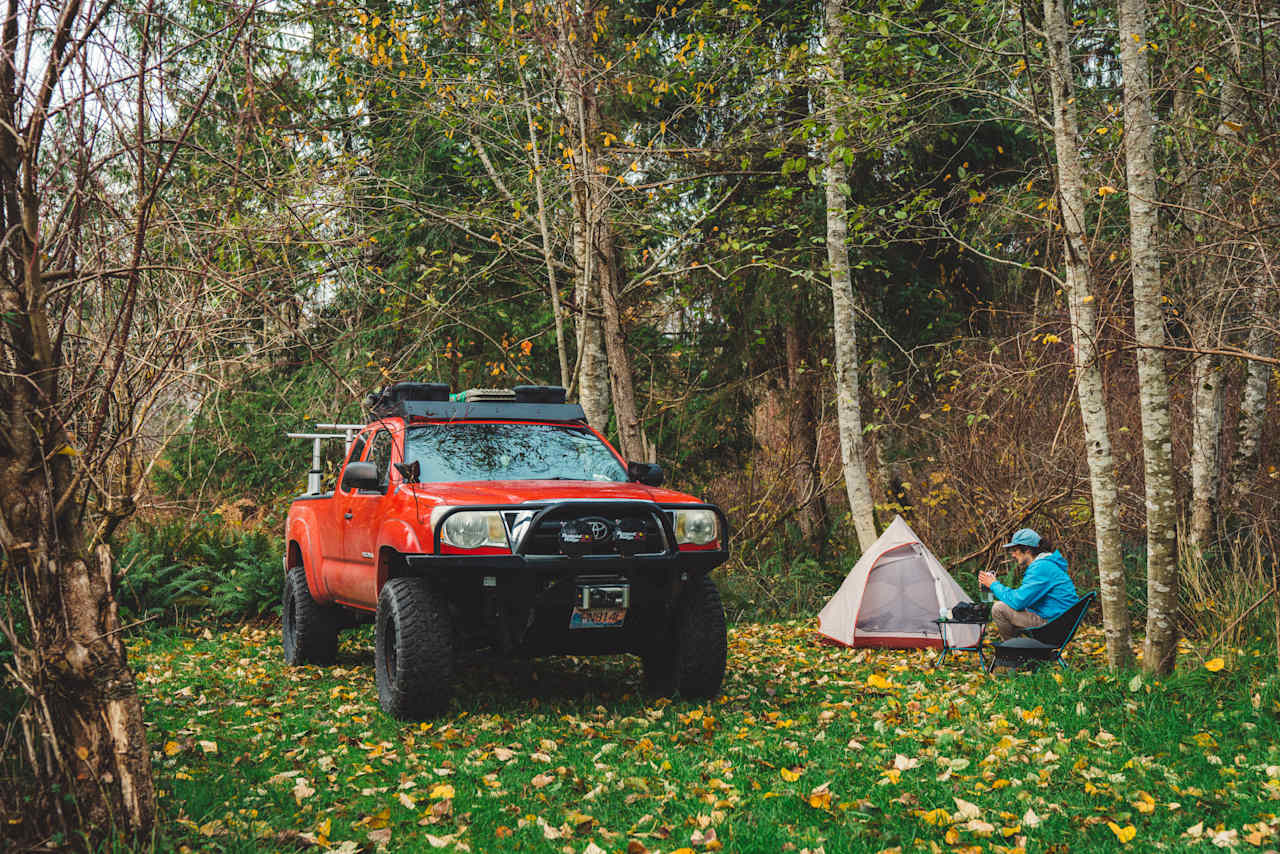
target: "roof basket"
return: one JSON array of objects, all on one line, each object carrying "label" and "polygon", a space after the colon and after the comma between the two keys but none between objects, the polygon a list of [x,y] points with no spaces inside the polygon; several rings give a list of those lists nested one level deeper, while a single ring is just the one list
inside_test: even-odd
[{"label": "roof basket", "polygon": [[509,389],[483,388],[475,388],[452,394],[449,399],[456,401],[469,402],[514,402],[516,398],[515,392]]},{"label": "roof basket", "polygon": [[374,417],[388,416],[400,412],[403,404],[412,401],[428,402],[449,400],[450,388],[449,384],[441,383],[399,382],[370,394],[366,401],[367,408]]}]

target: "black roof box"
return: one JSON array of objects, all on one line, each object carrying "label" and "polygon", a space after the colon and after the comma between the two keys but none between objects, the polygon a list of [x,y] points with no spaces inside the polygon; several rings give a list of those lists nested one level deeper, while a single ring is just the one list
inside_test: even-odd
[{"label": "black roof box", "polygon": [[373,416],[387,416],[401,412],[405,403],[412,402],[426,402],[449,401],[450,385],[442,383],[399,382],[370,394],[367,399],[367,407]]},{"label": "black roof box", "polygon": [[561,386],[548,386],[520,385],[514,387],[515,398],[517,402],[522,403],[564,404],[566,400],[566,389]]}]

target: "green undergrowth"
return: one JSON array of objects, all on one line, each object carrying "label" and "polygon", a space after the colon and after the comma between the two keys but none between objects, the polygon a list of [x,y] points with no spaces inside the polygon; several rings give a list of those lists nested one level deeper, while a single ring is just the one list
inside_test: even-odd
[{"label": "green undergrowth", "polygon": [[1072,670],[984,677],[969,660],[934,669],[932,652],[849,650],[817,643],[807,624],[741,625],[730,631],[730,670],[720,700],[702,704],[639,697],[639,663],[634,658],[540,660],[526,666],[484,658],[464,659],[452,715],[426,724],[400,724],[379,712],[373,676],[371,629],[345,632],[337,666],[286,668],[281,659],[277,627],[260,624],[194,636],[171,630],[133,638],[130,649],[143,689],[164,826],[159,849],[238,852],[282,850],[399,851],[715,851],[1025,850],[1192,850],[1217,841],[1247,850],[1275,847],[1280,807],[1280,748],[1274,739],[1280,702],[1272,658],[1236,650],[1210,670],[1188,655],[1185,670],[1162,682],[1104,671],[1099,630],[1084,628],[1072,651]]},{"label": "green undergrowth", "polygon": [[192,518],[184,517],[134,524],[115,546],[115,564],[119,579],[116,596],[124,622],[143,621],[161,623],[183,622],[193,615],[205,620],[211,614],[224,619],[253,618],[277,606],[280,600],[281,568],[278,534],[272,531],[230,523],[217,514],[203,514]]}]

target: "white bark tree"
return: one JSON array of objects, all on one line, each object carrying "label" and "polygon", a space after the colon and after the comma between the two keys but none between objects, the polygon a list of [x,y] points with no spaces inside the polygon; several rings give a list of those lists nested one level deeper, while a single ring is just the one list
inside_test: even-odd
[{"label": "white bark tree", "polygon": [[1077,140],[1079,132],[1066,15],[1062,0],[1044,0],[1045,31],[1050,63],[1049,84],[1051,89],[1057,178],[1062,216],[1066,287],[1070,309],[1077,396],[1084,428],[1092,498],[1100,593],[1109,664],[1113,668],[1129,667],[1133,656],[1121,546],[1116,479],[1103,377],[1097,355],[1097,322],[1092,280],[1092,269],[1085,217],[1086,189],[1083,166]]},{"label": "white bark tree", "polygon": [[[1265,361],[1252,360],[1247,363],[1243,392],[1241,396],[1236,445],[1229,470],[1230,492],[1233,503],[1237,505],[1250,489],[1256,466],[1267,408],[1267,395],[1272,366]],[[1280,284],[1269,277],[1273,274],[1266,265],[1252,291],[1249,309],[1251,318],[1273,318],[1272,295],[1280,288]],[[1246,348],[1246,352],[1268,358],[1275,353],[1275,331],[1267,322],[1254,322],[1250,328]]]},{"label": "white bark tree", "polygon": [[[1189,235],[1191,281],[1184,282],[1193,346],[1204,351],[1194,357],[1192,375],[1191,520],[1188,534],[1191,548],[1198,553],[1212,542],[1222,478],[1221,448],[1226,384],[1221,357],[1215,353],[1225,342],[1226,315],[1230,313],[1239,293],[1241,265],[1235,263],[1237,241],[1234,235],[1212,227],[1224,214],[1210,215],[1209,208],[1231,195],[1224,191],[1228,173],[1233,167],[1233,145],[1243,124],[1242,53],[1237,28],[1229,27],[1228,55],[1232,64],[1222,83],[1214,141],[1211,146],[1196,145],[1194,106],[1200,100],[1183,88],[1175,98],[1175,116],[1182,132],[1189,135],[1181,161],[1182,225]],[[1211,233],[1221,237],[1210,241]]]},{"label": "white bark tree", "polygon": [[855,308],[847,243],[847,214],[844,190],[847,180],[844,160],[836,154],[835,132],[844,118],[844,69],[840,51],[843,29],[841,0],[824,0],[825,48],[825,71],[824,102],[828,120],[828,140],[825,171],[826,197],[827,251],[833,300],[833,325],[835,340],[837,409],[843,468],[851,515],[861,548],[865,552],[877,539],[873,502],[869,485],[863,437]]},{"label": "white bark tree", "polygon": [[576,377],[579,401],[590,425],[601,431],[607,430],[610,414],[610,393],[609,370],[600,315],[600,302],[591,267],[592,258],[587,246],[580,218],[575,217],[572,227],[576,275],[574,294],[577,361]]},{"label": "white bark tree", "polygon": [[1164,673],[1173,670],[1177,649],[1178,570],[1176,548],[1177,509],[1175,505],[1168,381],[1164,365],[1165,322],[1159,251],[1154,129],[1146,55],[1150,47],[1146,38],[1147,6],[1145,0],[1119,0],[1118,9],[1124,96],[1124,146],[1129,212],[1131,268],[1143,443],[1146,499],[1148,608],[1143,666],[1148,673]]}]

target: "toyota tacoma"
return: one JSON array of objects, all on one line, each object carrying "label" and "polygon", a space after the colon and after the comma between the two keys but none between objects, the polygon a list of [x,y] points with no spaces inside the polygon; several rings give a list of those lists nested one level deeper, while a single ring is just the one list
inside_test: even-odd
[{"label": "toyota tacoma", "polygon": [[484,648],[509,656],[638,654],[646,691],[701,700],[718,694],[725,669],[727,644],[723,608],[710,572],[728,558],[727,519],[718,507],[661,486],[662,470],[655,464],[627,461],[586,421],[581,406],[566,402],[563,387],[532,386],[451,394],[447,384],[397,383],[370,396],[368,425],[354,428],[333,490],[294,498],[287,517],[282,614],[283,655],[290,665],[334,662],[339,630],[372,618],[375,625],[375,675],[381,707],[395,718],[414,720],[442,714],[450,703],[461,651]]}]

